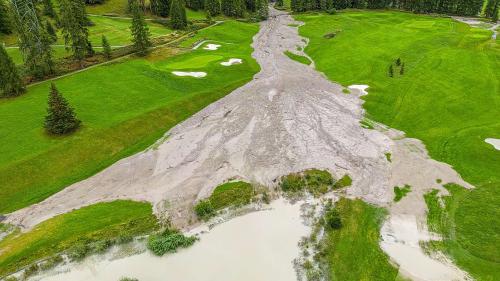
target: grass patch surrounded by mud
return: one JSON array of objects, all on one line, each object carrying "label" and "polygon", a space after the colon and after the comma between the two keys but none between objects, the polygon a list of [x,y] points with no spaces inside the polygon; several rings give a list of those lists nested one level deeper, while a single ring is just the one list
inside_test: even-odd
[{"label": "grass patch surrounded by mud", "polygon": [[394,202],[398,202],[404,198],[410,191],[411,193],[411,186],[407,185],[402,186],[404,187],[395,186],[394,189],[394,193],[395,195],[393,200]]},{"label": "grass patch surrounded by mud", "polygon": [[[497,213],[500,200],[500,164],[497,151],[483,140],[489,137],[499,137],[500,127],[497,108],[500,103],[500,71],[500,49],[497,41],[491,40],[491,31],[474,28],[447,18],[388,11],[347,11],[335,15],[295,16],[306,23],[300,29],[301,35],[309,38],[310,42],[305,51],[315,62],[316,68],[324,73],[332,80],[344,85],[359,84],[370,84],[370,94],[364,97],[366,110],[369,118],[405,132],[408,136],[423,140],[432,158],[451,164],[462,177],[478,188],[456,198],[456,211],[452,213],[456,237],[468,237],[463,239],[453,238],[454,243],[447,251],[458,264],[479,280],[493,280],[499,278],[500,267],[497,261],[478,249],[494,249],[499,251],[500,237],[491,232],[491,225],[499,225],[499,215],[487,216],[483,215]],[[389,77],[388,66],[399,56],[406,63],[404,76]],[[333,29],[343,30],[335,38],[325,39],[322,35]],[[461,214],[470,214],[467,220],[457,219]]]},{"label": "grass patch surrounded by mud", "polygon": [[314,169],[310,169],[299,173],[294,173],[281,177],[281,181],[280,186],[282,191],[291,196],[303,194],[305,191],[316,197],[318,197],[332,190],[350,186],[352,181],[349,175],[344,175],[340,180],[335,180],[329,171],[324,170]]},{"label": "grass patch surrounded by mud", "polygon": [[169,129],[198,111],[249,81],[260,68],[251,55],[252,51],[251,44],[253,35],[258,31],[258,25],[231,21],[201,31],[188,41],[193,42],[208,38],[227,42],[217,51],[195,50],[175,56],[175,62],[192,61],[195,57],[210,55],[222,56],[224,60],[235,57],[243,59],[246,63],[225,67],[215,61],[209,62],[203,70],[209,74],[202,79],[175,76],[165,69],[173,58],[156,54],[171,51],[161,48],[146,58],[132,58],[108,65],[97,67],[56,80],[57,87],[75,110],[83,125],[81,129],[72,135],[52,138],[44,133],[43,122],[46,112],[49,84],[45,82],[29,88],[27,93],[17,98],[0,100],[0,133],[2,144],[0,150],[0,213],[7,213],[39,202],[73,183],[93,175],[122,158],[143,150],[152,144]]},{"label": "grass patch surrounded by mud", "polygon": [[58,216],[41,223],[31,230],[25,233],[17,231],[8,236],[0,242],[0,276],[44,258],[49,257],[64,251],[76,259],[84,256],[91,251],[100,249],[91,249],[91,247],[102,248],[108,247],[117,239],[128,240],[135,236],[150,232],[157,228],[157,219],[152,213],[152,208],[150,204],[130,201],[116,201],[108,203],[101,203],[93,205]]},{"label": "grass patch surrounded by mud", "polygon": [[217,211],[233,206],[241,206],[250,203],[255,194],[253,186],[251,184],[244,182],[239,181],[235,182],[230,182],[217,186],[209,198],[200,201],[194,208],[197,215],[200,219],[206,220],[216,215]]},{"label": "grass patch surrounded by mud", "polygon": [[307,57],[295,54],[295,53],[289,51],[285,51],[284,54],[291,59],[298,62],[306,65],[310,65],[312,63]]}]

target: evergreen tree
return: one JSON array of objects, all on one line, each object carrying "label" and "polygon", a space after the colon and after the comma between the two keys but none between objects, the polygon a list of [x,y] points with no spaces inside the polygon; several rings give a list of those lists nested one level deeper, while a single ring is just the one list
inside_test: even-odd
[{"label": "evergreen tree", "polygon": [[500,5],[497,1],[497,4],[494,6],[492,14],[492,20],[494,23],[498,22],[499,14],[499,5]]},{"label": "evergreen tree", "polygon": [[67,48],[72,50],[74,58],[79,61],[83,60],[86,54],[88,54],[88,30],[87,28],[88,20],[85,9],[85,2],[82,0],[59,0],[60,10],[60,21],[62,32]]},{"label": "evergreen tree", "polygon": [[257,0],[256,4],[257,8],[257,15],[260,20],[264,20],[268,18],[269,14],[269,5],[268,0]]},{"label": "evergreen tree", "polygon": [[43,14],[51,18],[56,19],[57,15],[54,9],[53,5],[52,0],[43,0]]},{"label": "evergreen tree", "polygon": [[397,66],[400,66],[401,64],[401,59],[399,58],[397,58],[396,63]]},{"label": "evergreen tree", "polygon": [[222,13],[227,16],[232,17],[240,17],[244,16],[245,4],[243,0],[221,0],[221,5]]},{"label": "evergreen tree", "polygon": [[405,65],[403,62],[401,65],[400,71],[400,75],[404,75],[405,71]]},{"label": "evergreen tree", "polygon": [[209,12],[211,16],[215,16],[220,14],[221,12],[221,5],[219,0],[206,0],[205,3],[205,8],[208,14]]},{"label": "evergreen tree", "polygon": [[102,40],[103,54],[104,56],[107,60],[111,59],[112,56],[111,51],[111,47],[107,39],[103,34],[102,36]]},{"label": "evergreen tree", "polygon": [[191,9],[196,11],[204,8],[205,4],[204,0],[186,0],[186,6]]},{"label": "evergreen tree", "polygon": [[153,14],[163,17],[168,17],[170,13],[170,7],[171,5],[170,0],[151,0],[150,3],[150,7]]},{"label": "evergreen tree", "polygon": [[49,37],[51,41],[51,43],[55,43],[57,40],[57,35],[56,31],[53,26],[49,20],[47,20],[45,26],[46,26],[46,30]]},{"label": "evergreen tree", "polygon": [[149,29],[144,19],[143,12],[140,8],[139,3],[135,0],[131,2],[131,9],[133,16],[131,29],[132,31],[134,47],[138,54],[143,56],[147,54],[147,49],[151,46]]},{"label": "evergreen tree", "polygon": [[11,34],[12,32],[12,28],[11,21],[9,13],[9,9],[6,2],[4,0],[0,0],[0,33],[7,34]]},{"label": "evergreen tree", "polygon": [[392,63],[389,68],[388,75],[389,73],[389,77],[393,77],[394,75],[394,71]]},{"label": "evergreen tree", "polygon": [[23,83],[15,65],[11,58],[8,55],[3,45],[1,43],[0,46],[0,96],[7,97],[17,96],[23,93],[25,90]]},{"label": "evergreen tree", "polygon": [[34,3],[26,0],[11,0],[13,5],[18,7],[18,13],[13,13],[14,25],[18,35],[20,52],[22,52],[25,66],[28,72],[32,75],[39,78],[54,72],[54,64],[52,60],[52,50],[50,46],[51,41],[45,29],[42,24],[34,6]]},{"label": "evergreen tree", "polygon": [[183,5],[182,0],[172,0],[172,4],[171,8],[170,15],[171,24],[174,29],[183,29],[187,27],[187,20],[185,7]]},{"label": "evergreen tree", "polygon": [[277,7],[283,7],[284,5],[283,0],[276,0],[275,5]]},{"label": "evergreen tree", "polygon": [[77,119],[75,114],[73,110],[69,105],[65,98],[60,94],[56,87],[54,83],[51,83],[51,87],[48,102],[47,116],[45,118],[45,122],[44,126],[47,132],[51,134],[59,135],[66,134],[73,132],[80,127],[81,121]]},{"label": "evergreen tree", "polygon": [[92,46],[92,44],[89,40],[87,43],[87,49],[86,47],[87,52],[86,52],[88,57],[91,57],[95,55],[95,52]]},{"label": "evergreen tree", "polygon": [[246,10],[252,12],[256,12],[258,8],[259,3],[257,2],[260,0],[244,0],[245,4]]}]

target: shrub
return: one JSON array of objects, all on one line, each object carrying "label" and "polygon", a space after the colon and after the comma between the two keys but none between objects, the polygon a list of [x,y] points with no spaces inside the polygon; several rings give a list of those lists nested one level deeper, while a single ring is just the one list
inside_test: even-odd
[{"label": "shrub", "polygon": [[150,235],[147,246],[154,254],[158,256],[162,256],[166,253],[170,253],[175,252],[179,248],[185,248],[190,246],[196,241],[196,237],[187,237],[178,231],[174,230],[167,229],[159,234],[155,235]]},{"label": "shrub", "polygon": [[306,183],[303,176],[297,173],[293,173],[286,176],[283,176],[281,180],[281,187],[283,191],[288,192],[296,192],[301,191],[305,188],[306,184]]},{"label": "shrub", "polygon": [[406,186],[399,188],[401,187],[395,186],[394,189],[395,196],[394,198],[394,202],[398,202],[404,197],[411,191],[411,186],[407,185],[404,185]]},{"label": "shrub", "polygon": [[48,259],[40,265],[40,268],[43,270],[47,270],[53,268],[60,263],[63,262],[63,259],[59,254]]},{"label": "shrub", "polygon": [[75,244],[69,251],[68,256],[73,260],[80,260],[86,257],[89,252],[90,252],[90,248],[88,244],[84,242],[82,242]]},{"label": "shrub", "polygon": [[311,169],[304,172],[304,176],[307,183],[307,190],[314,195],[317,195],[327,193],[330,189],[334,181],[333,177],[328,171],[324,170]]},{"label": "shrub", "polygon": [[112,241],[108,239],[104,239],[106,240],[100,240],[96,242],[92,245],[93,251],[97,252],[98,253],[102,253],[106,251],[106,250],[112,246]]},{"label": "shrub", "polygon": [[339,229],[342,227],[342,223],[340,215],[338,211],[334,208],[332,208],[325,213],[325,219],[326,227],[329,229]]},{"label": "shrub", "polygon": [[195,207],[194,209],[197,216],[201,219],[206,220],[215,215],[215,210],[212,205],[210,201],[211,200],[201,200]]},{"label": "shrub", "polygon": [[336,9],[334,8],[332,8],[326,11],[326,12],[331,15],[333,15],[337,13]]},{"label": "shrub", "polygon": [[334,188],[337,189],[349,186],[352,184],[352,180],[350,176],[347,174],[346,174],[334,184]]},{"label": "shrub", "polygon": [[138,279],[136,278],[123,277],[118,281],[138,281]]}]

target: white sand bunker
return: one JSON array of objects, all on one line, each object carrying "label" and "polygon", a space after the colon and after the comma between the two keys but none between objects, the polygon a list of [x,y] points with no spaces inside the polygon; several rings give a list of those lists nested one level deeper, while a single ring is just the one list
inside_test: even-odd
[{"label": "white sand bunker", "polygon": [[360,91],[362,95],[366,95],[369,93],[365,90],[369,88],[369,86],[367,85],[352,85],[347,87],[351,90],[356,90]]},{"label": "white sand bunker", "polygon": [[486,141],[485,142],[494,146],[495,149],[500,150],[500,139],[488,138],[484,140]]},{"label": "white sand bunker", "polygon": [[222,45],[215,44],[208,44],[202,49],[209,50],[214,51],[212,50],[216,50]]},{"label": "white sand bunker", "polygon": [[172,74],[183,77],[185,76],[189,76],[197,78],[201,78],[207,76],[207,73],[205,72],[187,72],[177,71],[173,71]]},{"label": "white sand bunker", "polygon": [[234,58],[232,58],[227,61],[221,63],[221,65],[225,66],[229,66],[237,64],[241,64],[242,63],[242,59]]}]

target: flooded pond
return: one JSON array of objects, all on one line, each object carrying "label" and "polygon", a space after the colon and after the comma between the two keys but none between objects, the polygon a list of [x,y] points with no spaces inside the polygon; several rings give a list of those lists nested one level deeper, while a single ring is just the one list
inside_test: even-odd
[{"label": "flooded pond", "polygon": [[309,228],[303,224],[300,209],[300,203],[291,205],[283,199],[278,199],[271,204],[272,209],[259,211],[235,218],[216,226],[206,233],[201,234],[200,240],[191,247],[163,257],[157,257],[148,252],[115,260],[91,257],[80,263],[71,266],[70,271],[57,274],[53,273],[44,276],[41,280],[54,281],[109,281],[118,280],[122,277],[136,278],[140,281],[176,280],[197,281],[215,280],[220,281],[228,280],[251,281],[260,280],[285,281],[296,280],[296,274],[293,265],[293,259],[299,256],[298,241],[309,233]]}]

